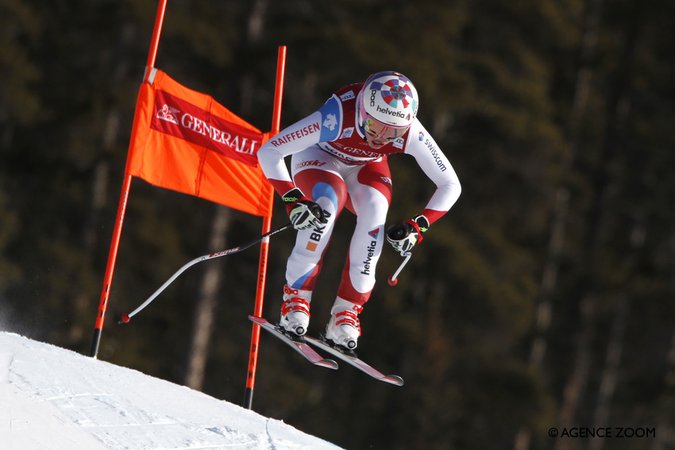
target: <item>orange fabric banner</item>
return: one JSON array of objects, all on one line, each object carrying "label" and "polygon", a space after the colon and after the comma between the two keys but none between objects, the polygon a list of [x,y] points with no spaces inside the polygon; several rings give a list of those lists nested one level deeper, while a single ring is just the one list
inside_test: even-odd
[{"label": "orange fabric banner", "polygon": [[151,74],[141,85],[137,101],[130,145],[127,173],[139,177],[152,184],[202,198],[258,216],[270,216],[272,211],[273,188],[267,180],[258,164],[256,153],[268,135],[249,124],[215,101],[212,97],[189,89],[181,85],[159,70],[153,68]]}]

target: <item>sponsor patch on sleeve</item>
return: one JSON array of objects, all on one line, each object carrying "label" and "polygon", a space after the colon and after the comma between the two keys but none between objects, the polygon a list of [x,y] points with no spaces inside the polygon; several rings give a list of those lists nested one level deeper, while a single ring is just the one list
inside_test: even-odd
[{"label": "sponsor patch on sleeve", "polygon": [[320,141],[323,142],[332,141],[338,138],[340,132],[342,121],[342,112],[341,105],[337,97],[333,96],[320,108],[321,118],[321,132]]}]

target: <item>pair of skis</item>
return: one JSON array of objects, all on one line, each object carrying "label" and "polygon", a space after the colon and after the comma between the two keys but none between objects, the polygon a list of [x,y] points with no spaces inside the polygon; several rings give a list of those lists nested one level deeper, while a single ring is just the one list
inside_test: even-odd
[{"label": "pair of skis", "polygon": [[[354,355],[342,351],[323,340],[307,336],[297,339],[292,339],[266,320],[262,318],[250,315],[249,319],[263,328],[293,348],[310,362],[316,365],[337,370],[338,364],[333,360],[324,358],[311,347],[314,346],[353,366],[363,372],[380,381],[400,386],[405,383],[399,375],[386,375],[377,370]],[[138,314],[151,303],[177,278],[186,270],[196,264],[204,261],[241,252],[247,249],[269,237],[292,227],[290,222],[280,227],[267,233],[244,245],[221,251],[201,256],[190,261],[183,266],[175,273],[147,299],[134,310],[121,316],[117,324],[128,324],[134,316]],[[405,258],[397,270],[387,281],[392,287],[398,283],[398,276],[411,257],[411,252],[400,251],[401,256]]]},{"label": "pair of skis", "polygon": [[329,368],[334,370],[338,368],[338,363],[331,359],[326,359],[312,348],[316,347],[349,364],[368,375],[379,381],[403,387],[404,381],[399,375],[386,375],[371,366],[356,356],[342,351],[334,347],[324,340],[308,336],[296,338],[292,338],[278,328],[279,327],[260,317],[249,315],[248,317],[253,323],[257,324],[274,336],[291,347],[308,361],[320,367]]}]

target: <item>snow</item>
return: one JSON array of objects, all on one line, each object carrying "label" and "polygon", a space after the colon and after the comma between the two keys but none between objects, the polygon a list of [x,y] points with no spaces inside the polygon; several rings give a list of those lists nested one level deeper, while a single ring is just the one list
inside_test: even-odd
[{"label": "snow", "polygon": [[246,409],[169,382],[51,345],[35,341],[13,333],[0,332],[0,448],[7,450],[190,449],[247,449],[294,450],[338,449],[335,445],[304,433],[278,420],[270,419]]}]

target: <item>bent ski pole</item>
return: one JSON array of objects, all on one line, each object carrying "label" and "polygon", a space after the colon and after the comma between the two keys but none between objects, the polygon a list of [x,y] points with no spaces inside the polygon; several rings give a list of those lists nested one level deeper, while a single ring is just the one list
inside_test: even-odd
[{"label": "bent ski pole", "polygon": [[134,310],[127,314],[123,314],[117,324],[122,324],[129,323],[130,319],[146,307],[177,278],[185,271],[192,266],[201,262],[237,253],[247,249],[254,245],[258,244],[266,238],[289,228],[293,225],[288,223],[276,229],[262,235],[256,239],[244,245],[235,247],[217,252],[201,256],[190,261],[184,265],[176,272],[146,300]]},{"label": "bent ski pole", "polygon": [[397,278],[400,273],[410,259],[413,253],[409,252],[401,251],[400,255],[405,258],[393,275],[387,280],[389,285],[392,286],[396,286],[398,282]]}]

